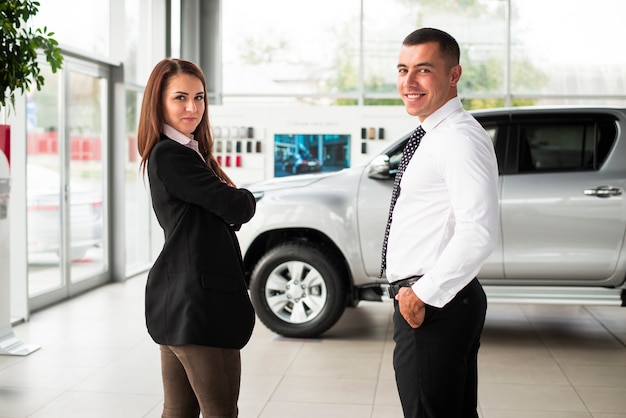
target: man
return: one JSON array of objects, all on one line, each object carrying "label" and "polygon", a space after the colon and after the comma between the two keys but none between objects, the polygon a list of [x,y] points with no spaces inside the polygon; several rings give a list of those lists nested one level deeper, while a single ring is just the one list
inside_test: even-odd
[{"label": "man", "polygon": [[496,245],[498,217],[497,164],[493,145],[487,133],[473,117],[463,109],[457,94],[457,86],[462,72],[458,42],[447,33],[437,29],[423,28],[408,35],[404,41],[399,54],[397,87],[408,113],[418,118],[421,124],[416,133],[417,138],[410,147],[413,154],[405,147],[403,159],[411,158],[399,166],[394,192],[401,190],[397,198],[392,197],[388,230],[383,249],[383,267],[390,284],[390,296],[394,298],[394,367],[399,394],[405,417],[418,418],[436,418],[477,417],[477,356],[487,305],[484,291],[475,276]]}]

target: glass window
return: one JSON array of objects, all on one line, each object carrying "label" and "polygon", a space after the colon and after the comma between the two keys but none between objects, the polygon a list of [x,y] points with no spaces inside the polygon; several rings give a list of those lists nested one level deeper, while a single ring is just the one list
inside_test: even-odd
[{"label": "glass window", "polygon": [[83,0],[79,1],[69,0],[56,0],[52,1],[40,1],[39,11],[33,20],[34,27],[46,27],[54,33],[53,38],[63,46],[68,46],[105,57],[110,57],[110,0]]},{"label": "glass window", "polygon": [[[512,0],[512,73],[518,76],[520,82],[514,85],[513,94],[540,94],[558,96],[590,95],[585,101],[606,101],[605,95],[615,95],[626,91],[626,55],[620,52],[623,48],[623,40],[626,36],[626,27],[623,23],[623,17],[626,13],[626,2],[618,0],[597,0],[585,6],[573,7],[570,0]],[[568,23],[564,25],[555,24],[555,20]],[[522,54],[525,58],[519,59]]]},{"label": "glass window", "polygon": [[27,97],[27,164],[26,179],[27,213],[28,265],[28,281],[29,295],[34,296],[61,287],[64,283],[61,273],[59,254],[62,246],[61,229],[61,198],[62,194],[61,167],[59,152],[59,125],[58,121],[59,105],[57,98],[59,94],[59,73],[53,74],[48,65],[41,65],[41,73],[45,78],[45,84],[39,92],[35,88]]},{"label": "glass window", "polygon": [[[231,0],[222,2],[223,32],[223,63],[224,67],[223,90],[225,95],[285,95],[313,95],[320,94],[331,95],[341,90],[356,90],[358,83],[358,52],[360,0],[321,0],[314,2],[297,2],[285,0],[269,0],[261,2],[248,0]],[[272,19],[272,15],[281,17]]]},{"label": "glass window", "polygon": [[126,100],[127,118],[126,122],[127,132],[126,140],[127,144],[127,154],[125,180],[125,203],[126,211],[125,215],[126,253],[126,272],[129,277],[151,262],[150,243],[150,230],[152,209],[149,200],[148,182],[146,177],[145,181],[139,169],[139,163],[140,159],[137,147],[137,130],[140,106],[143,95],[136,91],[128,90],[126,94]]},{"label": "glass window", "polygon": [[607,155],[615,138],[616,131],[614,122],[606,121],[580,121],[582,122],[546,124],[528,124],[520,127],[519,172],[564,171],[573,171],[598,169]]},{"label": "glass window", "polygon": [[535,125],[522,128],[521,139],[520,143],[522,147],[528,146],[531,164],[528,164],[536,170],[576,170],[583,167],[583,161],[587,158],[583,152],[586,138],[590,127],[583,125]]},{"label": "glass window", "polygon": [[[125,45],[124,72],[124,77],[126,82],[136,82],[138,79],[137,75],[138,69],[138,62],[140,51],[147,48],[139,48],[140,30],[140,24],[150,19],[140,19],[141,14],[140,11],[141,4],[140,0],[125,0]],[[144,42],[142,46],[146,45]]]},{"label": "glass window", "polygon": [[125,42],[124,75],[126,83],[142,83],[146,81],[152,69],[153,64],[152,49],[153,41],[151,36],[151,32],[154,22],[147,18],[145,11],[151,9],[152,0],[125,0],[124,4],[125,8]]},{"label": "glass window", "polygon": [[[27,165],[26,176],[28,247],[28,278],[29,296],[33,297],[69,286],[80,281],[89,281],[107,270],[105,198],[105,163],[103,149],[105,135],[106,101],[102,93],[107,91],[107,82],[105,78],[78,72],[74,62],[67,61],[63,71],[53,74],[46,64],[41,69],[46,81],[41,91],[32,91],[27,98]],[[60,123],[59,109],[67,98],[65,109],[67,124]],[[63,266],[70,266],[69,271]]]},{"label": "glass window", "polygon": [[68,236],[71,265],[71,281],[75,282],[92,278],[96,274],[106,272],[108,265],[107,257],[106,214],[104,209],[107,201],[105,192],[106,176],[106,155],[103,151],[106,140],[106,127],[107,115],[106,111],[108,82],[106,78],[68,69],[68,101],[66,107],[69,148],[68,196],[69,208],[68,207],[69,232]]},{"label": "glass window", "polygon": [[[378,0],[364,0],[363,32],[364,46],[364,84],[366,94],[388,93],[392,97],[396,96],[397,61],[402,42],[409,33],[420,27],[435,27],[449,32],[457,41],[461,49],[461,62],[464,72],[459,88],[464,96],[483,95],[487,94],[496,97],[503,97],[505,92],[507,24],[506,15],[506,2],[490,0],[479,0],[460,2],[434,1],[399,1],[389,2]],[[385,101],[370,100],[368,104],[385,104]]]},{"label": "glass window", "polygon": [[[262,101],[291,100],[297,96],[306,103],[323,104],[358,104],[361,98],[366,105],[400,104],[396,90],[396,60],[403,38],[416,28],[428,26],[440,28],[452,34],[460,44],[463,70],[459,91],[466,108],[473,109],[513,105],[597,103],[623,105],[626,101],[626,55],[619,53],[626,30],[620,19],[626,12],[626,2],[618,0],[599,0],[591,7],[571,7],[570,0],[465,0],[348,0],[339,2],[327,0],[311,3],[292,2],[285,0],[230,0],[223,2],[223,82],[224,102],[262,97]],[[280,14],[281,19],[258,18],[272,14]],[[555,25],[555,16],[569,25]]]}]

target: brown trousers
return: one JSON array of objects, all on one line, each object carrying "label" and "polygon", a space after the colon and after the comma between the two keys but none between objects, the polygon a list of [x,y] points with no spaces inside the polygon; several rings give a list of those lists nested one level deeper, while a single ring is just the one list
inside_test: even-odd
[{"label": "brown trousers", "polygon": [[235,418],[239,415],[237,403],[240,389],[241,367],[240,351],[235,349],[226,349],[195,345],[167,346],[161,344],[161,362],[164,397],[163,418],[198,418],[201,411],[203,418]]}]

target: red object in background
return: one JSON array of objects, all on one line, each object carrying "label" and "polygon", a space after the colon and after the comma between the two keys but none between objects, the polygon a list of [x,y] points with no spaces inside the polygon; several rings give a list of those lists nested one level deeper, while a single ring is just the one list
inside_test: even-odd
[{"label": "red object in background", "polygon": [[0,150],[5,154],[10,166],[10,125],[0,125]]},{"label": "red object in background", "polygon": [[48,131],[44,132],[38,133],[27,132],[27,155],[44,154],[56,154],[58,151],[58,135],[56,131]]},{"label": "red object in background", "polygon": [[70,156],[71,160],[89,161],[87,160],[97,161],[101,161],[101,141],[99,137],[70,137]]},{"label": "red object in background", "polygon": [[231,165],[231,157],[228,155],[227,154],[225,161],[225,163],[226,167],[230,167]]},{"label": "red object in background", "polygon": [[[70,138],[70,159],[84,161],[101,161],[102,153],[101,141],[100,137],[80,137],[74,136]],[[27,151],[28,155],[50,154],[58,154],[58,132],[54,131],[47,131],[38,133],[28,133],[27,138]],[[129,161],[136,161],[137,157],[136,138],[129,136]]]},{"label": "red object in background", "polygon": [[238,154],[235,158],[235,166],[237,167],[241,167],[241,156],[239,155]]},{"label": "red object in background", "polygon": [[133,162],[137,161],[138,155],[137,141],[137,137],[132,135],[129,135],[128,140],[128,158],[129,162]]},{"label": "red object in background", "polygon": [[221,167],[222,164],[222,160],[221,155],[217,155],[216,158],[216,160]]}]

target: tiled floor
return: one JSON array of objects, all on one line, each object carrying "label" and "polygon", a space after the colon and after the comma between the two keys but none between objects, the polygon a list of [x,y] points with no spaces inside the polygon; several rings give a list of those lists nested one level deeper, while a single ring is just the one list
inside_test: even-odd
[{"label": "tiled floor", "polygon": [[[33,315],[30,322],[14,327],[15,332],[24,343],[41,345],[41,349],[25,357],[0,356],[0,418],[110,418],[159,417],[162,400],[158,347],[148,338],[143,321],[143,289],[145,275],[120,284],[108,285]],[[575,306],[490,304],[480,355],[479,400],[481,418],[626,418],[626,308]],[[363,303],[356,309],[349,309],[339,323],[321,339],[295,340],[280,338],[258,323],[250,344],[242,351],[243,371],[240,409],[242,418],[325,418],[402,417],[391,366],[391,303]]]}]

